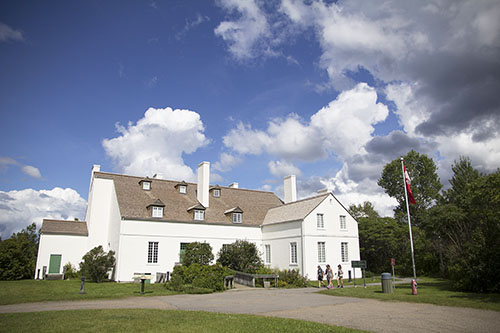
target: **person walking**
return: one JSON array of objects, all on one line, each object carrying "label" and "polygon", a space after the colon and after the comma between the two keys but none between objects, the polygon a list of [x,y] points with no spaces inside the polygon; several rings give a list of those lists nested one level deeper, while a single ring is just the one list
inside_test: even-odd
[{"label": "person walking", "polygon": [[343,274],[342,267],[339,263],[338,267],[337,278],[337,288],[343,288]]},{"label": "person walking", "polygon": [[328,284],[327,288],[329,289],[333,288],[333,273],[332,269],[328,263],[326,266],[326,272]]},{"label": "person walking", "polygon": [[323,279],[324,273],[320,265],[318,265],[317,270],[318,287],[319,288],[321,288]]}]

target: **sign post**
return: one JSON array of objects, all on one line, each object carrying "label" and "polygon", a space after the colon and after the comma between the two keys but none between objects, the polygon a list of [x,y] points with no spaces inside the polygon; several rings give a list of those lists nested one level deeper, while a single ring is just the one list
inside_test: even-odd
[{"label": "sign post", "polygon": [[364,282],[364,286],[366,289],[366,283],[365,272],[366,266],[366,260],[360,260],[358,261],[351,261],[351,267],[353,268],[354,274],[354,287],[355,285],[355,268],[361,268],[363,273]]},{"label": "sign post", "polygon": [[395,289],[395,258],[391,258],[392,273],[393,281],[393,289]]}]

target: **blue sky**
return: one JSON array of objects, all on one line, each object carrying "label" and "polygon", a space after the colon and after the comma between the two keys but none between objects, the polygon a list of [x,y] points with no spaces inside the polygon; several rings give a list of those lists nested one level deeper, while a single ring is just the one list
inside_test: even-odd
[{"label": "blue sky", "polygon": [[3,238],[33,222],[40,223],[42,218],[84,218],[91,166],[101,164],[101,170],[145,176],[161,171],[166,178],[193,181],[198,162],[211,161],[212,183],[226,185],[236,180],[244,188],[270,190],[282,195],[282,176],[297,173],[299,197],[305,197],[327,186],[346,205],[370,200],[383,215],[390,214],[395,203],[375,184],[384,164],[414,149],[435,159],[443,185],[448,183],[451,163],[461,155],[469,156],[476,168],[489,173],[500,166],[500,95],[500,6],[498,1],[423,1],[370,1],[257,1],[221,0],[217,1],[61,1],[37,2],[1,1],[0,10],[0,233]]}]

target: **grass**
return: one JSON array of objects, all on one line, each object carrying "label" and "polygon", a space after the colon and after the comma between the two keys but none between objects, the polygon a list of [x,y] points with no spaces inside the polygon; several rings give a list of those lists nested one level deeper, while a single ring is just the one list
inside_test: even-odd
[{"label": "grass", "polygon": [[153,331],[188,332],[282,332],[361,332],[353,329],[312,322],[290,319],[234,314],[226,314],[192,311],[137,309],[117,309],[113,310],[78,310],[28,313],[0,314],[0,332],[69,332],[73,331],[84,332],[126,332],[135,331],[146,332]]},{"label": "grass", "polygon": [[335,296],[340,296],[376,299],[386,301],[398,301],[420,303],[424,303],[447,306],[464,307],[500,311],[500,294],[484,294],[454,291],[451,287],[449,280],[431,278],[423,278],[418,280],[418,295],[412,295],[411,284],[397,284],[394,293],[388,294],[382,293],[381,285],[355,288],[349,288],[325,290],[320,291],[320,293]]},{"label": "grass", "polygon": [[157,296],[177,294],[178,293],[166,289],[163,284],[145,284],[145,295],[140,295],[140,284],[136,283],[123,283],[107,282],[99,283],[85,282],[85,294],[79,294],[81,281],[79,280],[68,280],[64,281],[58,280],[22,280],[20,281],[0,281],[0,305],[33,302],[68,300],[81,300],[122,298],[134,296]]}]

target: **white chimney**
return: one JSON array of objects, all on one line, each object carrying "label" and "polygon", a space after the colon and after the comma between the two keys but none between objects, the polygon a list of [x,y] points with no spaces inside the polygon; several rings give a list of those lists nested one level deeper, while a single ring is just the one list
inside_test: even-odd
[{"label": "white chimney", "polygon": [[93,165],[92,169],[92,173],[96,172],[100,172],[100,167],[102,166],[98,165]]},{"label": "white chimney", "polygon": [[198,171],[197,194],[197,199],[204,207],[209,208],[209,182],[210,166],[210,162],[203,162],[198,165]]},{"label": "white chimney", "polygon": [[230,184],[229,187],[230,188],[239,188],[239,184],[236,182],[234,182]]},{"label": "white chimney", "polygon": [[163,180],[164,178],[163,174],[161,173],[156,173],[153,177],[154,179],[158,179]]},{"label": "white chimney", "polygon": [[295,175],[291,175],[284,178],[284,200],[285,204],[288,203],[293,202],[297,200],[296,187],[296,177]]}]

